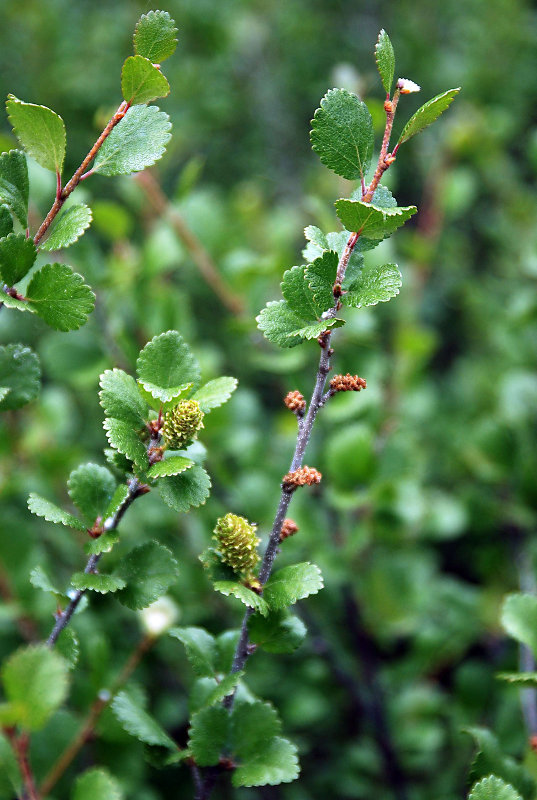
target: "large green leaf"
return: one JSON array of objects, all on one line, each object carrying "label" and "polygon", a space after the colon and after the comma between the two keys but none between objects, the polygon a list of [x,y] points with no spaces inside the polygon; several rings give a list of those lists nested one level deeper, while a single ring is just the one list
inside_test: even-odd
[{"label": "large green leaf", "polygon": [[160,494],[165,503],[174,510],[178,512],[186,512],[192,507],[198,507],[204,504],[210,492],[211,484],[210,478],[206,471],[199,465],[195,465],[179,475],[160,478],[157,485]]},{"label": "large green leaf", "polygon": [[246,761],[238,766],[234,771],[232,779],[233,786],[237,787],[244,786],[253,786],[274,785],[291,782],[298,778],[300,771],[296,746],[283,737],[273,737]]},{"label": "large green leaf", "polygon": [[35,272],[29,285],[26,294],[28,304],[47,324],[56,329],[64,331],[75,330],[81,327],[86,321],[88,316],[94,308],[95,296],[90,287],[85,284],[82,276],[72,271],[70,267],[64,264],[56,263],[45,265]]},{"label": "large green leaf", "polygon": [[72,585],[75,589],[95,591],[99,593],[104,594],[111,592],[116,592],[126,586],[125,581],[118,577],[104,574],[78,572],[73,574],[71,581]]},{"label": "large green leaf", "polygon": [[135,379],[122,370],[118,369],[112,369],[104,372],[100,377],[100,384],[101,389],[99,393],[100,403],[104,410],[107,417],[115,418],[135,428],[141,428],[145,423],[148,410],[147,405],[140,395]]},{"label": "large green leaf", "polygon": [[7,701],[11,704],[17,723],[23,728],[30,731],[37,730],[43,727],[51,716],[63,702],[67,694],[68,684],[68,668],[66,663],[55,651],[43,644],[18,649],[5,663],[2,669],[2,680]]},{"label": "large green leaf", "polygon": [[199,366],[190,349],[177,331],[167,331],[167,332],[154,337],[141,351],[137,360],[137,372],[139,380],[142,386],[149,385],[154,388],[160,388],[160,399],[165,402],[171,399],[181,387],[188,383],[192,383],[197,386],[200,380],[200,373]]},{"label": "large green leaf", "polygon": [[107,138],[97,154],[93,167],[93,171],[108,176],[127,174],[140,171],[153,164],[160,159],[165,151],[165,147],[171,137],[171,125],[168,115],[161,111],[155,106],[135,105],[128,110],[124,118],[116,126]]},{"label": "large green leaf", "polygon": [[307,321],[293,312],[286,301],[270,301],[256,318],[259,328],[269,340],[280,346],[289,348],[300,344],[304,341],[318,338],[325,330],[336,327],[340,327],[344,324],[343,320],[337,318],[318,321]]},{"label": "large green leaf", "polygon": [[126,732],[130,734],[146,744],[164,747],[176,750],[177,746],[157,721],[142,707],[135,701],[127,691],[121,691],[114,699],[111,706],[114,715]]},{"label": "large green leaf", "polygon": [[191,399],[196,400],[199,404],[201,409],[204,413],[208,413],[212,409],[220,406],[227,402],[237,387],[238,383],[237,379],[232,377],[221,377],[210,381],[199,389],[193,394]]},{"label": "large green leaf", "polygon": [[120,453],[143,469],[148,469],[149,463],[146,448],[136,432],[129,424],[118,419],[112,418],[106,418],[103,424],[110,445]]},{"label": "large green leaf", "polygon": [[317,320],[320,315],[315,305],[312,291],[310,289],[305,277],[306,266],[295,266],[284,272],[282,283],[281,282],[282,293],[289,309],[302,320]]},{"label": "large green leaf", "polygon": [[296,748],[287,740],[279,736],[281,725],[275,710],[270,704],[258,701],[251,703],[236,703],[232,711],[230,737],[232,750],[238,765],[234,772],[232,781],[234,786],[246,786],[273,785],[294,780],[298,777],[299,771]]},{"label": "large green leaf", "polygon": [[66,147],[66,134],[64,122],[57,114],[47,107],[23,102],[10,93],[6,105],[9,119],[15,133],[21,144],[28,154],[34,158],[41,166],[54,172],[61,173],[62,171]]},{"label": "large green leaf", "polygon": [[265,599],[247,587],[240,583],[234,581],[224,580],[218,580],[213,585],[215,590],[227,596],[233,595],[245,605],[264,615],[268,613],[268,607]]},{"label": "large green leaf", "polygon": [[532,651],[535,657],[537,657],[537,597],[529,594],[516,593],[508,595],[505,599],[503,604],[501,616],[501,621],[504,628],[510,635],[518,641],[528,646]]},{"label": "large green leaf", "polygon": [[0,277],[7,285],[11,287],[23,278],[34,264],[37,254],[37,250],[32,239],[28,238],[22,233],[20,234],[10,233],[7,237],[0,239]]},{"label": "large green leaf", "polygon": [[349,288],[348,292],[342,296],[343,302],[348,306],[359,308],[375,305],[379,302],[386,302],[397,295],[402,285],[402,276],[396,264],[386,264],[384,265],[365,268],[357,279]]},{"label": "large green leaf", "polygon": [[204,629],[199,627],[189,626],[191,627],[178,627],[174,628],[169,631],[170,636],[178,639],[185,647],[187,657],[196,675],[203,677],[213,677],[215,673],[216,645],[215,638]]},{"label": "large green leaf", "polygon": [[451,89],[436,96],[419,108],[406,124],[399,138],[398,146],[407,141],[413,136],[421,131],[436,120],[449,106],[460,90],[460,87]]},{"label": "large green leaf", "polygon": [[470,794],[467,800],[523,800],[513,787],[506,783],[495,775],[491,775],[485,778],[474,785]]},{"label": "large green leaf", "polygon": [[114,575],[118,576],[126,582],[126,586],[118,592],[117,599],[124,605],[132,609],[141,609],[147,607],[165,593],[171,584],[175,582],[179,572],[177,561],[173,557],[169,549],[152,541],[132,549],[119,563],[114,571]]},{"label": "large green leaf", "polygon": [[319,592],[323,587],[323,580],[319,568],[314,564],[307,562],[302,562],[279,570],[271,577],[264,587],[263,596],[269,606],[273,610],[283,609],[308,596]]},{"label": "large green leaf", "polygon": [[212,766],[218,763],[227,741],[229,729],[229,713],[223,706],[209,706],[192,715],[189,731],[189,740],[188,745],[195,761],[198,766]]},{"label": "large green leaf", "polygon": [[380,240],[389,236],[409,219],[417,210],[416,206],[389,208],[378,208],[371,204],[345,199],[340,199],[335,203],[338,216],[347,230],[357,232],[367,238]]},{"label": "large green leaf", "polygon": [[116,488],[117,482],[109,470],[105,467],[91,463],[86,463],[71,472],[68,482],[68,493],[75,504],[80,510],[90,525],[99,517],[105,520],[105,513]]},{"label": "large green leaf", "polygon": [[136,27],[133,39],[135,53],[144,57],[155,63],[160,63],[173,54],[176,48],[177,42],[176,35],[177,31],[174,21],[166,11],[150,11],[146,14],[142,15]]},{"label": "large green leaf", "polygon": [[160,70],[152,64],[150,60],[140,55],[128,57],[123,66],[121,80],[122,91],[125,101],[131,105],[148,103],[158,98],[167,96],[170,91],[169,83]]},{"label": "large green leaf", "polygon": [[305,268],[305,277],[313,297],[313,301],[317,317],[335,305],[333,291],[333,287],[335,282],[339,260],[338,254],[333,251],[326,251]]},{"label": "large green leaf", "polygon": [[0,411],[16,409],[35,399],[39,393],[41,372],[38,356],[29,348],[21,344],[10,344],[0,347],[0,383],[6,391],[0,401]]},{"label": "large green leaf", "polygon": [[34,493],[30,493],[28,500],[28,508],[30,512],[45,519],[50,522],[61,524],[74,529],[85,531],[86,527],[84,523],[75,517],[44,498]]},{"label": "large green leaf", "polygon": [[382,82],[384,89],[388,95],[390,92],[394,77],[395,61],[394,49],[388,35],[383,28],[379,34],[375,49],[375,55],[377,66]]},{"label": "large green leaf", "polygon": [[250,640],[268,652],[275,653],[289,653],[297,649],[302,643],[306,635],[306,628],[304,624],[296,615],[290,614],[285,611],[272,611],[265,617],[256,613],[250,619],[248,625]]},{"label": "large green leaf", "polygon": [[343,89],[333,89],[328,91],[321,101],[321,107],[316,111],[311,124],[311,141],[313,150],[318,154],[323,164],[341,176],[350,180],[355,180],[364,177],[369,167],[373,149],[373,132],[372,119],[366,105],[355,95]]},{"label": "large green leaf", "polygon": [[55,223],[49,236],[44,242],[40,244],[40,249],[47,251],[53,251],[68,247],[79,239],[90,225],[92,220],[92,213],[90,208],[84,204],[78,204],[70,207],[61,215]]},{"label": "large green leaf", "polygon": [[106,770],[99,768],[91,768],[78,777],[74,785],[72,800],[122,800],[123,794],[117,781]]},{"label": "large green leaf", "polygon": [[24,153],[16,149],[0,155],[0,198],[10,209],[20,222],[23,228],[27,227],[29,184],[27,162]]}]

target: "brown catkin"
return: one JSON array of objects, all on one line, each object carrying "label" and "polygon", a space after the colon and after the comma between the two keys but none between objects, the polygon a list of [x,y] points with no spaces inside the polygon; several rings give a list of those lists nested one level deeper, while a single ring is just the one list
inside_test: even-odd
[{"label": "brown catkin", "polygon": [[284,403],[288,409],[290,409],[294,413],[303,413],[306,407],[306,402],[303,396],[300,392],[295,390],[296,391],[289,392],[284,399]]},{"label": "brown catkin", "polygon": [[330,388],[332,392],[351,391],[359,391],[367,387],[366,380],[356,375],[350,375],[348,372],[345,376],[340,374],[334,376],[330,381]]},{"label": "brown catkin", "polygon": [[280,542],[284,541],[287,538],[297,533],[299,529],[298,525],[294,520],[290,518],[286,518],[283,523],[280,534]]},{"label": "brown catkin", "polygon": [[322,474],[316,469],[308,466],[304,466],[293,472],[289,472],[283,477],[282,482],[283,488],[287,490],[293,490],[301,486],[317,484],[322,480]]}]

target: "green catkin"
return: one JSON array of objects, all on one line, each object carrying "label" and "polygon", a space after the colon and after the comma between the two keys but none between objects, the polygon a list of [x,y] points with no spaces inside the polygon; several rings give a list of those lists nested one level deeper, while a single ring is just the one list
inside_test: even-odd
[{"label": "green catkin", "polygon": [[256,548],[260,541],[256,534],[256,526],[251,524],[243,517],[230,513],[218,519],[214,532],[214,537],[218,543],[221,559],[236,572],[246,577],[250,577],[260,558]]},{"label": "green catkin", "polygon": [[198,431],[204,427],[202,422],[204,415],[197,400],[185,400],[166,413],[162,427],[162,432],[169,448],[178,450],[183,448],[196,438]]}]

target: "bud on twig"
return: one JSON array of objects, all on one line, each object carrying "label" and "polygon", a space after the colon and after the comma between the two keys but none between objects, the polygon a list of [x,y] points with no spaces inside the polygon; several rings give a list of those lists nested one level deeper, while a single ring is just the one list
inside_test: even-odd
[{"label": "bud on twig", "polygon": [[281,542],[298,532],[299,528],[295,521],[290,518],[285,518],[282,526],[279,539]]},{"label": "bud on twig", "polygon": [[289,472],[283,477],[282,484],[283,488],[289,491],[293,491],[300,486],[317,484],[320,483],[322,476],[320,472],[316,469],[308,466],[303,466],[303,467],[293,472]]},{"label": "bud on twig", "polygon": [[300,392],[295,390],[296,391],[289,392],[284,399],[284,403],[286,407],[296,414],[302,416],[305,410],[306,406],[306,402],[303,396]]},{"label": "bud on twig", "polygon": [[359,391],[367,387],[366,380],[356,375],[352,376],[348,373],[344,375],[339,374],[334,376],[330,381],[330,388],[333,393],[344,391]]}]

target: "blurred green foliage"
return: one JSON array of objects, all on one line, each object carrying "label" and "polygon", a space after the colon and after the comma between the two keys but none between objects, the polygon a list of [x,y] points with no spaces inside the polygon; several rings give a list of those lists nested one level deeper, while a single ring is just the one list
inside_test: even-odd
[{"label": "blurred green foliage", "polygon": [[[296,422],[280,401],[291,388],[309,393],[318,353],[315,342],[283,353],[263,339],[253,320],[266,301],[278,297],[282,271],[300,260],[304,225],[334,229],[333,201],[347,186],[321,166],[308,146],[308,122],[328,86],[341,85],[364,96],[381,131],[383,95],[371,52],[379,29],[385,26],[395,46],[398,73],[419,82],[423,92],[400,103],[395,134],[421,101],[452,85],[464,90],[445,120],[402,149],[388,182],[400,205],[417,204],[420,213],[396,237],[380,246],[371,258],[399,262],[405,283],[395,303],[355,312],[335,338],[337,372],[357,372],[368,380],[367,392],[336,397],[321,415],[306,458],[325,474],[318,490],[296,494],[292,511],[301,531],[286,542],[280,564],[312,559],[322,567],[327,589],[298,608],[310,633],[294,655],[257,654],[248,664],[249,686],[280,709],[285,731],[299,746],[303,774],[297,783],[260,791],[221,789],[221,797],[350,798],[390,797],[398,781],[410,800],[451,800],[464,794],[473,744],[462,727],[492,727],[506,752],[525,759],[535,775],[537,763],[527,748],[517,689],[498,683],[495,673],[516,668],[517,650],[501,633],[498,617],[502,596],[535,570],[537,377],[535,370],[537,259],[536,11],[526,0],[370,2],[366,0],[249,0],[170,0],[166,7],[180,27],[179,51],[166,67],[173,93],[161,104],[173,121],[173,140],[154,175],[189,228],[203,244],[245,312],[234,315],[207,284],[169,217],[156,214],[139,179],[94,177],[75,191],[79,202],[90,201],[96,215],[91,231],[69,251],[70,262],[97,291],[97,307],[86,326],[70,334],[52,332],[37,318],[4,309],[0,315],[0,344],[19,341],[36,349],[42,361],[43,387],[39,400],[0,419],[1,563],[0,659],[14,650],[26,635],[41,638],[49,632],[55,604],[31,586],[28,574],[38,563],[64,583],[84,563],[83,538],[31,517],[25,503],[31,490],[69,507],[65,478],[82,461],[102,462],[106,442],[97,394],[99,372],[115,365],[132,372],[137,352],[153,335],[175,327],[198,355],[206,380],[224,373],[239,377],[239,389],[230,404],[214,411],[205,436],[214,491],[204,507],[179,517],[149,493],[123,521],[124,542],[110,556],[111,569],[124,551],[153,537],[171,549],[180,564],[180,579],[170,592],[181,610],[181,625],[204,625],[215,634],[240,623],[237,606],[211,591],[197,556],[208,546],[216,518],[231,510],[259,523],[259,534],[267,534],[294,442]],[[143,2],[3,0],[0,36],[0,92],[50,106],[65,119],[68,135],[65,173],[74,171],[119,100],[118,72]],[[142,635],[137,615],[109,598],[95,597],[73,623],[82,644],[79,667],[73,676],[70,711],[60,711],[61,723],[34,735],[31,755],[38,778],[44,777],[102,687],[110,685]],[[192,795],[188,772],[154,769],[142,759],[142,749],[106,711],[92,739],[52,795],[67,798],[74,774],[95,762],[110,768],[132,800]],[[166,637],[147,654],[131,681],[164,727],[186,743],[186,687],[194,680],[181,647]],[[41,220],[54,197],[54,176],[31,163],[32,225]],[[375,709],[381,703],[401,773],[390,777]],[[5,119],[0,138],[3,149],[15,146]],[[0,797],[11,797],[0,775]]]}]

